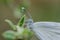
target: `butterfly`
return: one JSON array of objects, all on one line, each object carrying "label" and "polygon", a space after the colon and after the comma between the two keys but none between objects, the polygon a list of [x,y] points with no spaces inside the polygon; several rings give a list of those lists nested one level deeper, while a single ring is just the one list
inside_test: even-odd
[{"label": "butterfly", "polygon": [[31,19],[28,19],[26,23],[27,23],[27,27],[33,31],[39,40],[60,40],[60,23],[58,22],[53,22],[45,21],[37,22],[33,22],[33,19],[29,18]]}]

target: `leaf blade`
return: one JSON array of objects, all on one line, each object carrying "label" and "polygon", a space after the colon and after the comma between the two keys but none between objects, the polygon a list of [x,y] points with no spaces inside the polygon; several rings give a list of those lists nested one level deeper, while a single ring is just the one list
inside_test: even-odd
[{"label": "leaf blade", "polygon": [[19,26],[22,27],[25,21],[25,16],[26,15],[22,16],[18,23]]}]

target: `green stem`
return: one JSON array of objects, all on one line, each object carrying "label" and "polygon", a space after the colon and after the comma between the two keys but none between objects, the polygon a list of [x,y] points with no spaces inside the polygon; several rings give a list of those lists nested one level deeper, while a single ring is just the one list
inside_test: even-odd
[{"label": "green stem", "polygon": [[13,30],[16,30],[16,27],[10,20],[6,19],[5,21],[10,25]]}]

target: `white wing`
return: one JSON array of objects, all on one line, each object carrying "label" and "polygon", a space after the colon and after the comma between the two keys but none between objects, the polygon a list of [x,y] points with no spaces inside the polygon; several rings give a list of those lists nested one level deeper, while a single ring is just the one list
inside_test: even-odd
[{"label": "white wing", "polygon": [[34,23],[32,28],[35,33],[40,40],[60,40],[60,23],[54,22],[38,22]]}]

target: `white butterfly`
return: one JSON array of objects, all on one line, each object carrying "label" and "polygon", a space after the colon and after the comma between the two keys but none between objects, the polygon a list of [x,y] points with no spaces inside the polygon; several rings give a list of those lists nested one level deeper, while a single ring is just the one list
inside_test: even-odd
[{"label": "white butterfly", "polygon": [[29,19],[25,22],[27,22],[27,27],[33,31],[34,33],[35,31],[35,34],[38,38],[40,40],[60,40],[60,23],[58,22],[49,22],[45,21],[37,22],[33,22],[33,20],[31,16],[27,10],[27,13],[30,19]]},{"label": "white butterfly", "polygon": [[38,38],[41,40],[60,40],[60,23],[56,22],[37,22],[33,23],[32,19],[29,19],[28,22],[27,26],[29,29],[30,27],[32,31],[33,30]]}]

